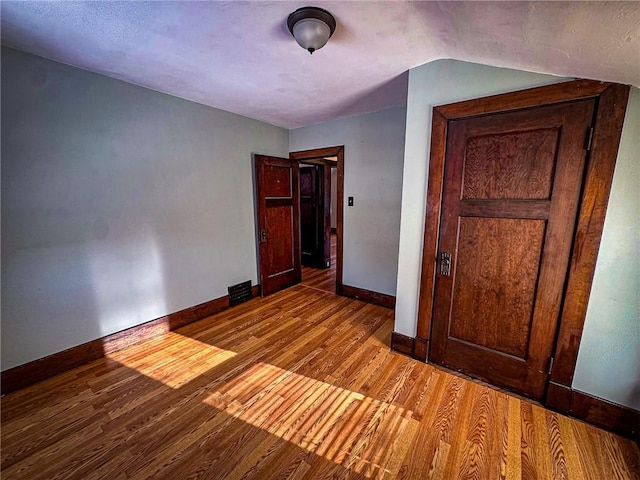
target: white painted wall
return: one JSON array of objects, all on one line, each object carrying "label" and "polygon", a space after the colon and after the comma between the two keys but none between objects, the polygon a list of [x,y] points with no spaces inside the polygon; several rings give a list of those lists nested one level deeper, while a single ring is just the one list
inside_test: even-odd
[{"label": "white painted wall", "polygon": [[[638,90],[634,88],[625,123],[603,236],[573,388],[636,409],[640,404],[640,290],[639,231],[640,137],[639,118],[640,103]],[[395,331],[415,337],[420,277],[432,111],[433,106],[569,80],[561,78],[450,60],[441,60],[412,69],[409,75],[409,83],[400,240]]]},{"label": "white painted wall", "polygon": [[604,227],[573,384],[574,389],[640,410],[640,90],[632,87],[624,125]]},{"label": "white painted wall", "polygon": [[[394,295],[396,286],[402,178],[406,108],[400,107],[364,115],[340,119],[316,125],[290,130],[289,140],[290,151],[296,151],[340,145],[345,145],[345,158],[343,283],[376,292]],[[347,196],[354,196],[354,207],[347,207]]]},{"label": "white painted wall", "polygon": [[410,70],[409,77],[403,183],[402,190],[402,210],[395,319],[395,331],[412,337],[416,336],[418,299],[420,280],[424,226],[432,111],[434,106],[568,80],[563,78],[452,60],[438,60]]},{"label": "white painted wall", "polygon": [[248,279],[257,282],[251,154],[255,152],[281,156],[288,155],[288,134],[286,130],[9,49],[2,48],[2,366],[3,370],[226,294],[226,286]]}]

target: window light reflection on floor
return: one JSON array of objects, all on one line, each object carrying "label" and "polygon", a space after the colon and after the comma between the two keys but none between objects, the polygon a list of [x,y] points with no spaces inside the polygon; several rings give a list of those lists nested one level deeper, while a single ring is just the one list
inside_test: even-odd
[{"label": "window light reflection on floor", "polygon": [[[381,438],[373,442],[373,436],[383,431],[389,445],[402,439],[401,434],[413,420],[410,413],[397,405],[380,401],[352,391],[265,363],[258,363],[218,389],[204,401],[229,415],[345,467],[369,477],[382,477],[386,471],[379,466],[387,464],[393,448],[379,449]],[[387,428],[378,428],[385,423]]]},{"label": "window light reflection on floor", "polygon": [[[176,389],[202,375],[208,371],[235,356],[236,352],[221,349],[191,338],[170,332],[147,342],[107,355],[111,359],[148,377],[160,382],[169,387]],[[158,349],[155,353],[147,354],[153,342],[162,342],[164,348]]]}]

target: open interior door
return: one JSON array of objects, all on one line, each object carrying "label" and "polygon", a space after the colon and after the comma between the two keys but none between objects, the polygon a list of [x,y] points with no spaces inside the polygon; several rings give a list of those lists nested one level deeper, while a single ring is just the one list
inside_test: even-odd
[{"label": "open interior door", "polygon": [[255,155],[256,193],[257,203],[259,256],[261,295],[265,296],[297,283],[301,282],[299,211],[299,170],[298,163],[288,159],[258,155]]},{"label": "open interior door", "polygon": [[301,257],[302,265],[314,268],[330,268],[330,230],[331,172],[329,166],[318,164],[307,164],[301,163],[299,172],[300,184],[300,217],[301,239]]}]

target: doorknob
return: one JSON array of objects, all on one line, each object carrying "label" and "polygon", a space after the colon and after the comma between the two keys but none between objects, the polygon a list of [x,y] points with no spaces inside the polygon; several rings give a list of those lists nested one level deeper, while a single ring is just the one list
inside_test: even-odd
[{"label": "doorknob", "polygon": [[440,255],[440,274],[443,276],[450,276],[451,258],[451,253],[447,252],[442,252]]},{"label": "doorknob", "polygon": [[267,235],[266,230],[261,230],[260,233],[260,243],[262,243],[266,242],[267,238]]}]

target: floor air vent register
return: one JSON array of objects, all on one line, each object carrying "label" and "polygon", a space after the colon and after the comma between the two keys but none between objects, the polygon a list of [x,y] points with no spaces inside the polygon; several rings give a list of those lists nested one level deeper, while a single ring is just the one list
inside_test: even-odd
[{"label": "floor air vent register", "polygon": [[240,304],[249,300],[252,298],[252,289],[251,280],[234,285],[228,287],[229,299],[229,306],[234,306]]}]

